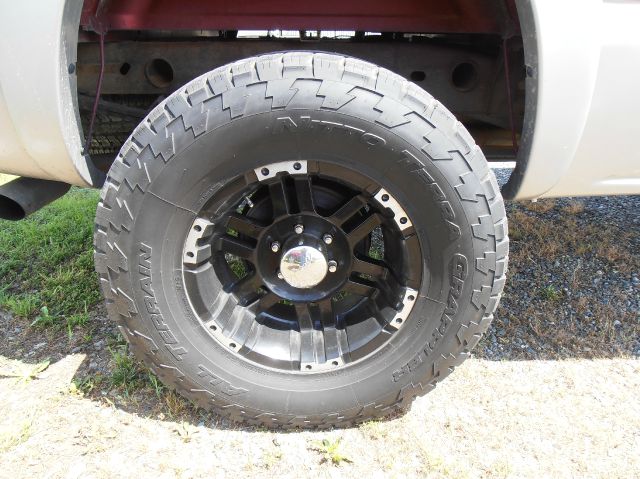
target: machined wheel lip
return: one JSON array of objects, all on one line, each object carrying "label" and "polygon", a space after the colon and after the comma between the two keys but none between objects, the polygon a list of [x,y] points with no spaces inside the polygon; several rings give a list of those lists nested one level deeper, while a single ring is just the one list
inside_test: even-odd
[{"label": "machined wheel lip", "polygon": [[[257,265],[252,275],[262,274],[260,288],[266,289],[268,294],[248,305],[239,300],[231,310],[238,316],[237,308],[254,309],[253,322],[264,328],[266,323],[259,323],[258,318],[272,310],[254,312],[266,296],[278,295],[281,300],[290,302],[297,314],[299,342],[324,343],[325,354],[305,354],[301,344],[297,360],[290,355],[289,361],[270,358],[267,362],[259,351],[235,339],[233,330],[221,323],[220,318],[214,315],[204,318],[196,311],[196,315],[207,332],[228,350],[233,353],[267,368],[305,374],[337,370],[361,361],[378,350],[399,330],[405,326],[418,298],[418,288],[423,278],[413,287],[406,284],[395,287],[395,304],[384,308],[384,319],[376,318],[377,322],[385,322],[374,339],[378,342],[366,353],[367,343],[351,350],[351,340],[346,330],[350,327],[336,316],[331,327],[324,324],[328,309],[334,315],[333,296],[343,285],[351,283],[354,264],[376,273],[383,268],[375,263],[367,263],[367,258],[358,257],[354,248],[361,243],[348,240],[353,233],[336,226],[332,220],[339,212],[335,212],[328,219],[316,212],[302,211],[276,216],[270,225],[264,225],[255,239],[256,248],[263,248],[256,256],[273,262],[274,257],[280,260],[278,268],[271,268],[267,277],[260,259],[254,260]],[[358,194],[363,208],[373,212],[365,221],[374,216],[387,228],[395,227],[394,236],[406,240],[405,234],[411,236],[413,224],[403,207],[383,186],[378,186]],[[185,239],[183,251],[183,266],[196,270],[218,253],[213,242],[208,240],[215,232],[218,225],[217,218],[204,214],[195,219]],[[282,182],[285,176],[297,180],[307,178],[313,199],[312,175],[320,162],[299,160],[272,163],[253,170],[255,181],[250,186]],[[298,247],[319,253],[323,261],[318,278],[298,286],[282,270],[282,257]],[[350,248],[348,260],[336,258],[330,251],[346,245]],[[286,286],[295,291],[314,292],[323,285],[330,289],[318,293],[287,297]],[[283,237],[271,231],[281,221],[291,230],[291,236]],[[327,334],[346,336],[333,340],[334,354],[330,355],[325,343]],[[355,304],[371,302],[373,297],[385,296],[384,292],[374,291]],[[252,199],[247,196],[244,203],[253,206]],[[189,296],[189,281],[185,281],[185,290]],[[318,320],[322,323],[320,332],[316,329]],[[419,242],[417,255],[422,258]],[[386,271],[387,278],[396,273]],[[328,277],[333,283],[324,285]],[[376,277],[376,285],[383,281]],[[225,310],[218,303],[217,310]],[[320,315],[312,313],[320,309]],[[270,308],[278,306],[271,303]]]}]

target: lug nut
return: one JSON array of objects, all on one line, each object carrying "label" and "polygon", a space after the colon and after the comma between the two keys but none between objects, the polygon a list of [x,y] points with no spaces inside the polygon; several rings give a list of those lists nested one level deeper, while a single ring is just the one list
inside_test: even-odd
[{"label": "lug nut", "polygon": [[282,280],[283,278],[284,280],[284,278],[283,274],[279,271],[278,270],[277,277]]},{"label": "lug nut", "polygon": [[333,260],[332,260],[328,262],[328,268],[329,272],[333,273],[336,272],[337,268],[337,262]]},{"label": "lug nut", "polygon": [[330,245],[333,241],[333,239],[331,235],[330,234],[326,234],[323,236],[323,240],[325,244]]},{"label": "lug nut", "polygon": [[301,224],[297,224],[296,226],[295,224],[294,230],[296,234],[302,234],[304,230],[304,226]]},{"label": "lug nut", "polygon": [[280,247],[280,243],[276,241],[271,244],[271,248],[272,252],[276,253],[279,251]]}]

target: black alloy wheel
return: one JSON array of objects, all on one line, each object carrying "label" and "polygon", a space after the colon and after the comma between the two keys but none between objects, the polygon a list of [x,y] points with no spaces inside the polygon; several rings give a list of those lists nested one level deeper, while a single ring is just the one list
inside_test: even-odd
[{"label": "black alloy wheel", "polygon": [[[226,188],[207,202],[193,222],[184,244],[184,282],[188,296],[203,327],[232,352],[266,367],[306,373],[344,367],[378,350],[400,328],[410,313],[418,293],[421,278],[420,271],[408,276],[409,264],[421,265],[421,250],[411,222],[404,210],[379,184],[352,170],[323,162],[300,160],[266,165],[232,179]],[[231,308],[232,314],[219,314]]]}]

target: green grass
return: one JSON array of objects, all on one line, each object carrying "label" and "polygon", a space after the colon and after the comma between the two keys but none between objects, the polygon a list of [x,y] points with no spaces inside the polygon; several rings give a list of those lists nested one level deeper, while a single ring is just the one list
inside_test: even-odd
[{"label": "green grass", "polygon": [[91,393],[95,389],[101,386],[103,382],[103,377],[99,373],[98,375],[81,378],[72,380],[72,381],[69,387],[69,392],[80,395],[85,395]]},{"label": "green grass", "polygon": [[0,452],[6,452],[26,441],[31,437],[32,418],[24,420],[12,429],[4,429],[0,430]]},{"label": "green grass", "polygon": [[322,462],[327,462],[335,465],[339,465],[343,462],[351,463],[353,461],[342,451],[341,438],[334,440],[324,439],[321,441],[315,441],[313,449],[322,455]]},{"label": "green grass", "polygon": [[561,290],[559,290],[553,285],[548,285],[542,288],[541,288],[539,292],[541,297],[546,300],[551,301],[558,301],[563,298],[563,294]]},{"label": "green grass", "polygon": [[111,359],[113,366],[110,381],[111,387],[121,389],[127,396],[133,391],[142,387],[144,383],[143,371],[137,362],[129,355],[127,345],[112,349],[110,347]]},{"label": "green grass", "polygon": [[89,319],[87,311],[100,300],[100,292],[93,266],[92,249],[93,222],[99,193],[94,190],[73,188],[68,194],[24,220],[15,222],[0,220],[0,306],[16,315],[33,321],[34,326],[66,328],[70,335],[75,328],[84,325]]},{"label": "green grass", "polygon": [[165,387],[155,375],[131,356],[128,346],[120,337],[118,342],[108,346],[111,357],[111,371],[109,379],[109,386],[113,389],[123,393],[125,397],[130,397],[133,393],[144,389],[153,391],[158,399],[161,399],[166,391]]}]

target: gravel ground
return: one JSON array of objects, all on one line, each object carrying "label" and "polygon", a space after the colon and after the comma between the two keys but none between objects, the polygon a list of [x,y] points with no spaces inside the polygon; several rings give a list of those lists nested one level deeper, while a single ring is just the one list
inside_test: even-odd
[{"label": "gravel ground", "polygon": [[[511,239],[509,273],[504,295],[492,326],[476,351],[476,356],[489,359],[548,359],[610,357],[640,357],[640,196],[603,197],[547,199],[531,202],[506,203]],[[508,179],[508,170],[496,170],[498,180],[501,184]]]},{"label": "gravel ground", "polygon": [[[511,241],[509,273],[505,293],[493,323],[476,350],[474,356],[432,393],[418,400],[410,412],[401,417],[346,430],[282,434],[243,428],[196,409],[148,379],[148,373],[135,364],[124,363],[137,387],[114,387],[113,376],[122,370],[123,342],[101,306],[92,311],[91,325],[82,335],[30,327],[29,322],[0,311],[0,411],[0,477],[126,477],[155,475],[159,477],[251,476],[390,477],[640,477],[640,277],[640,196],[546,200],[507,204]],[[332,464],[336,454],[350,460]],[[505,173],[498,171],[499,182],[505,180]]]}]

